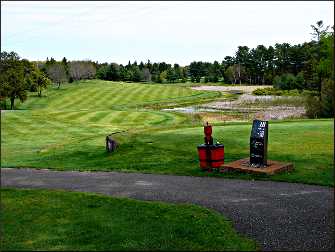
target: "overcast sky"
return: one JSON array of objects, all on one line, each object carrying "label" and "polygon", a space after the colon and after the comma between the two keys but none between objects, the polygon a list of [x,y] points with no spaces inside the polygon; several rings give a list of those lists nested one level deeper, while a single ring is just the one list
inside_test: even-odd
[{"label": "overcast sky", "polygon": [[232,1],[196,2],[198,1],[180,2],[175,1],[167,2],[123,2],[87,2],[45,2],[41,1],[31,2],[5,2],[1,1],[1,51],[15,51],[22,57],[31,60],[44,60],[48,57],[53,57],[57,60],[61,60],[63,56],[70,60],[90,59],[94,61],[105,62],[116,62],[122,64],[136,60],[145,62],[149,59],[154,62],[178,63],[182,65],[187,65],[193,61],[222,61],[225,56],[233,56],[238,46],[243,45],[253,48],[260,44],[267,46],[285,42],[292,44],[302,43],[311,40],[311,24],[315,24],[319,20],[323,20],[325,24],[333,26],[334,14],[334,1],[282,1],[266,2]]}]

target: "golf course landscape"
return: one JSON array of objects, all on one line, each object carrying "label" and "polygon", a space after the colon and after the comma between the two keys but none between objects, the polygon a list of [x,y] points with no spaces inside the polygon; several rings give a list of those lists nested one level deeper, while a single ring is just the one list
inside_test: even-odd
[{"label": "golf course landscape", "polygon": [[[164,108],[178,107],[212,101],[232,99],[228,93],[215,91],[196,91],[184,84],[165,85],[159,84],[129,83],[92,80],[63,85],[60,89],[50,85],[41,98],[30,92],[28,102],[17,104],[17,110],[1,111],[1,167],[26,168],[46,168],[54,170],[111,171],[220,177],[253,180],[272,180],[333,186],[333,121],[329,119],[270,121],[269,130],[269,159],[294,163],[294,170],[272,176],[246,174],[235,172],[223,173],[202,171],[199,166],[196,146],[203,142],[203,119],[197,112],[192,114],[165,111]],[[255,250],[260,246],[235,232],[231,225],[216,213],[199,207],[139,202],[124,199],[108,199],[107,197],[57,191],[4,189],[2,193],[6,210],[2,220],[5,225],[3,231],[7,234],[2,242],[4,249],[48,249],[67,250],[90,249],[94,250],[171,249]],[[251,127],[251,121],[219,121],[214,124],[213,133],[214,138],[225,145],[225,163],[249,156],[249,138]],[[111,134],[119,145],[115,152],[109,154],[105,149],[105,136]],[[131,236],[133,224],[140,221],[144,236]],[[113,214],[120,214],[122,219],[108,227],[101,223],[114,219]],[[111,234],[122,226],[124,231],[118,234],[116,240],[108,240]],[[25,229],[25,234],[19,240],[15,238],[16,229]],[[58,219],[56,229],[51,228],[50,219]],[[77,233],[73,237],[81,238],[66,239],[69,233]],[[61,212],[61,220],[57,209],[66,209],[66,214]],[[73,216],[78,216],[86,214],[73,223]],[[94,214],[94,218],[89,221],[88,214]],[[94,229],[99,224],[101,234]],[[159,227],[155,223],[155,218],[159,218]],[[93,242],[94,237],[99,237],[99,242]],[[214,230],[222,230],[213,236]],[[168,237],[172,233],[179,238]],[[40,215],[49,217],[41,220]],[[115,211],[108,207],[111,203]],[[137,216],[134,211],[143,213]],[[198,216],[194,221],[191,216]],[[21,219],[13,223],[14,219]]]},{"label": "golf course landscape", "polygon": [[334,1],[289,2],[169,1],[1,1],[0,104],[1,151],[0,156],[1,187],[0,192],[0,251],[335,251],[334,223],[334,113],[335,109],[334,60]]},{"label": "golf course landscape", "polygon": [[[225,98],[225,94],[215,91],[196,91],[178,84],[170,85],[127,83],[93,80],[64,85],[59,89],[50,86],[41,98],[32,93],[27,102],[18,105],[18,111],[3,111],[1,128],[2,132],[1,159],[2,167],[21,167],[46,168],[60,170],[138,172],[202,176],[215,176],[235,178],[274,180],[333,186],[333,119],[307,119],[270,121],[269,130],[269,159],[294,163],[293,171],[272,176],[235,173],[205,173],[199,167],[197,145],[203,143],[203,122],[199,115],[162,111],[164,107],[176,107],[199,102]],[[241,121],[237,122],[217,122],[213,128],[213,135],[216,140],[225,145],[225,162],[237,160],[248,156],[251,121]],[[114,153],[108,154],[105,150],[105,137],[111,134],[120,146]]]}]

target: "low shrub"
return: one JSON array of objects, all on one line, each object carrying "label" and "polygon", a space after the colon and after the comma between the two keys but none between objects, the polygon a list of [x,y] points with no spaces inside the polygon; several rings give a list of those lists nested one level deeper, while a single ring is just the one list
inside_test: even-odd
[{"label": "low shrub", "polygon": [[317,117],[329,118],[334,117],[334,109],[335,111],[334,102],[334,83],[331,79],[327,79],[322,82],[321,94],[317,91],[310,91],[304,90],[303,94],[306,98],[306,103],[305,105],[306,109],[306,113],[309,118],[319,118]]},{"label": "low shrub", "polygon": [[306,115],[310,118],[316,118],[320,117],[321,109],[321,105],[319,96],[307,95],[305,106],[306,110]]},{"label": "low shrub", "polygon": [[258,88],[260,89],[256,89],[251,93],[254,95],[260,96],[265,95],[285,96],[297,96],[301,95],[301,93],[300,91],[296,89],[290,90],[284,90],[273,88]]}]

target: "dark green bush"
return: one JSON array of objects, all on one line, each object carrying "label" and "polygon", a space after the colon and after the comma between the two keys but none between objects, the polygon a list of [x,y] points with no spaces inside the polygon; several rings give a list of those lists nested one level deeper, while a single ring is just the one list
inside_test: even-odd
[{"label": "dark green bush", "polygon": [[261,88],[260,88],[255,90],[251,93],[255,95],[260,95],[258,96],[262,95],[266,95],[267,93],[268,92],[264,90],[269,88],[263,88],[265,89]]},{"label": "dark green bush", "polygon": [[306,115],[310,118],[316,118],[320,117],[321,108],[321,104],[320,101],[319,96],[309,95],[311,94],[307,95],[305,107],[306,111]]},{"label": "dark green bush", "polygon": [[276,76],[273,81],[273,86],[277,89],[286,90],[299,89],[299,90],[303,89],[303,87],[305,82],[302,71],[295,76],[294,75],[290,73],[286,73],[279,76]]},{"label": "dark green bush", "polygon": [[331,79],[327,79],[322,82],[321,95],[321,100],[320,104],[321,108],[321,113],[320,113],[322,117],[334,117],[334,81],[331,80]]}]

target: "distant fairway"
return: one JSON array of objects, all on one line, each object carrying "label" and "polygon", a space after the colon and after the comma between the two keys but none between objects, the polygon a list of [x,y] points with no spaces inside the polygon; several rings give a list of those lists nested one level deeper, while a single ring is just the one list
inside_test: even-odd
[{"label": "distant fairway", "polygon": [[63,85],[60,90],[53,88],[48,88],[47,97],[42,98],[36,97],[31,97],[19,107],[22,109],[36,109],[57,110],[69,110],[73,111],[84,110],[101,110],[127,108],[133,108],[171,106],[178,104],[198,102],[202,100],[211,99],[220,96],[219,92],[198,91],[187,88],[174,85],[153,84],[126,83],[95,80],[90,81],[83,81],[76,83]]},{"label": "distant fairway", "polygon": [[[235,173],[223,174],[208,174],[200,171],[198,161],[196,146],[204,141],[202,123],[198,116],[159,110],[165,107],[192,104],[206,100],[216,99],[221,93],[206,91],[197,91],[177,85],[156,85],[99,81],[93,80],[63,86],[60,90],[50,87],[43,98],[31,96],[24,104],[18,104],[19,110],[2,112],[1,160],[2,167],[35,167],[65,170],[112,170],[203,176],[219,176],[252,179],[266,179],[327,185],[334,185],[333,176],[333,120],[304,120],[280,122],[270,122],[269,130],[269,158],[294,163],[295,171],[269,177]],[[225,144],[225,158],[226,162],[248,157],[251,122],[236,124],[232,123],[213,126],[214,138]],[[115,132],[114,137],[121,145],[115,153],[107,154],[105,150],[105,136]]]},{"label": "distant fairway", "polygon": [[[40,120],[43,123],[55,123],[55,121],[67,122],[83,124],[93,124],[103,126],[139,126],[154,125],[176,123],[181,123],[187,116],[158,111],[160,108],[178,105],[191,104],[212,99],[220,96],[220,92],[196,91],[188,88],[170,85],[128,83],[114,82],[97,80],[83,81],[77,83],[63,85],[60,90],[54,87],[50,87],[42,98],[32,94],[27,101],[22,104],[18,103],[18,108],[25,111],[10,112],[12,117],[23,122],[31,116],[36,120]],[[27,112],[32,110],[32,114]],[[25,113],[23,117],[21,113]]]}]

